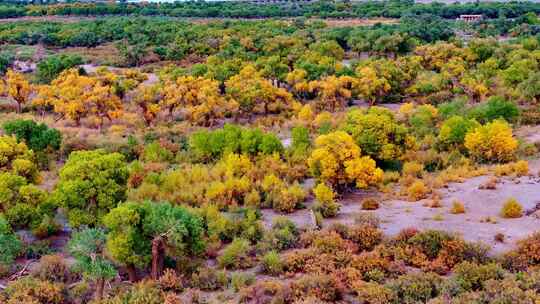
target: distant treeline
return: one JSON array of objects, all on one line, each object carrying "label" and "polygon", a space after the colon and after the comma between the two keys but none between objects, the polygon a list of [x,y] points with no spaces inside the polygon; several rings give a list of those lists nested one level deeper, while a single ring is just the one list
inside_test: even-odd
[{"label": "distant treeline", "polygon": [[380,17],[399,18],[406,15],[417,15],[430,14],[445,18],[456,18],[463,14],[481,14],[488,18],[514,18],[527,13],[540,13],[540,3],[525,1],[496,2],[458,3],[449,4],[435,3],[424,4],[416,3],[412,0],[391,0],[389,1],[347,2],[337,1],[319,1],[311,3],[305,3],[293,1],[282,4],[260,4],[232,1],[192,1],[169,3],[84,3],[40,4],[22,4],[9,1],[0,1],[0,18],[12,18],[24,16],[41,16],[50,15],[73,16],[126,15],[158,15],[176,17],[218,17],[239,18],[316,16],[325,18],[332,17],[336,18],[355,17]]}]

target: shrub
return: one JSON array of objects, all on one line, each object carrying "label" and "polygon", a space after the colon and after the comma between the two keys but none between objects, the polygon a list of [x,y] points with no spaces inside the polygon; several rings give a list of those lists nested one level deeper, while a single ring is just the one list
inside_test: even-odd
[{"label": "shrub", "polygon": [[182,277],[178,276],[174,270],[170,269],[166,269],[160,277],[158,281],[159,285],[160,285],[161,289],[168,291],[174,291],[178,292],[183,290],[183,284]]},{"label": "shrub", "polygon": [[449,211],[453,214],[461,214],[465,213],[465,208],[462,202],[456,200],[454,201],[453,201],[451,210]]},{"label": "shrub", "polygon": [[251,273],[246,273],[236,272],[231,275],[231,285],[235,292],[237,292],[241,289],[251,285],[255,282],[255,275]]},{"label": "shrub", "polygon": [[269,246],[265,249],[274,249],[279,251],[291,248],[295,245],[298,238],[299,233],[297,228],[295,224],[288,218],[284,216],[279,216],[274,219],[272,225],[272,229],[266,232],[264,237],[264,241],[262,246]]},{"label": "shrub", "polygon": [[239,298],[240,303],[259,303],[263,304],[282,303],[288,303],[292,302],[292,293],[288,285],[278,281],[264,280],[258,280],[255,284],[247,288],[241,290]]},{"label": "shrub", "polygon": [[50,128],[46,125],[44,123],[38,124],[32,120],[27,120],[19,119],[7,122],[2,126],[6,134],[15,136],[19,142],[25,142],[28,147],[29,148],[35,151],[43,151],[48,148],[52,150],[59,150],[62,140],[62,136],[60,132],[54,128]]},{"label": "shrub", "polygon": [[505,273],[503,269],[499,265],[492,263],[484,265],[480,265],[472,263],[466,261],[459,264],[454,267],[454,274],[452,279],[456,282],[463,291],[475,291],[483,288],[485,283],[489,280],[498,280],[502,279]]},{"label": "shrub", "polygon": [[346,238],[352,241],[357,245],[359,250],[364,250],[368,251],[373,249],[377,245],[381,242],[383,238],[383,234],[381,230],[371,225],[357,225],[350,227],[346,232]]},{"label": "shrub", "polygon": [[408,304],[425,303],[429,301],[429,300],[438,296],[440,292],[440,287],[442,280],[439,276],[433,273],[414,273],[401,276],[398,278],[389,282],[386,287],[394,293],[394,298],[392,303],[399,304]]},{"label": "shrub", "polygon": [[294,211],[298,206],[302,202],[305,200],[306,194],[303,188],[299,184],[295,183],[295,184],[287,188],[283,189],[279,192],[278,198],[273,202],[273,209],[277,211],[289,213]]},{"label": "shrub", "polygon": [[355,214],[354,219],[355,224],[362,225],[368,225],[377,228],[380,226],[380,222],[381,222],[378,216],[372,213],[362,212]]},{"label": "shrub", "polygon": [[363,200],[362,201],[361,203],[363,211],[364,210],[375,210],[379,208],[379,202],[374,198],[367,198]]},{"label": "shrub", "polygon": [[478,161],[487,162],[506,162],[513,159],[518,145],[517,140],[512,137],[512,128],[504,121],[497,120],[477,128],[468,132],[465,138],[465,146],[472,157]]},{"label": "shrub", "polygon": [[33,268],[31,272],[33,276],[42,280],[58,282],[68,282],[70,275],[68,267],[62,256],[58,255],[46,255],[42,256],[39,262],[35,268]]},{"label": "shrub", "polygon": [[325,301],[333,302],[341,299],[343,292],[342,288],[339,283],[335,278],[330,275],[320,274],[310,274],[302,276],[299,280],[293,282],[291,285],[293,292],[299,298],[312,296],[318,299]]},{"label": "shrub", "polygon": [[503,119],[509,122],[513,121],[520,115],[517,105],[513,102],[508,101],[501,97],[497,96],[492,96],[487,102],[476,107],[471,109],[468,115],[473,118],[482,123],[485,123],[493,121],[497,119]]},{"label": "shrub", "polygon": [[60,283],[54,283],[30,277],[24,277],[14,281],[10,282],[4,291],[7,296],[8,301],[4,304],[36,303],[59,304],[65,303],[64,292],[64,285]]},{"label": "shrub", "polygon": [[301,127],[296,127],[292,128],[291,132],[292,142],[291,147],[294,152],[302,154],[307,152],[308,150],[311,146],[311,142],[308,129],[300,126]]},{"label": "shrub", "polygon": [[439,147],[443,150],[448,150],[452,148],[461,148],[465,140],[465,137],[468,131],[474,129],[480,125],[474,120],[469,120],[460,116],[454,116],[444,121],[440,128],[438,137],[437,139]]},{"label": "shrub", "polygon": [[219,289],[228,285],[228,279],[226,271],[220,271],[213,268],[201,267],[203,268],[199,268],[197,272],[192,274],[191,281],[190,283],[192,287],[207,291],[211,291]]},{"label": "shrub", "polygon": [[426,198],[429,192],[429,190],[422,181],[418,180],[414,182],[407,188],[407,193],[409,201],[417,201]]},{"label": "shrub", "polygon": [[224,249],[222,253],[218,258],[218,263],[220,267],[235,269],[247,268],[252,265],[252,260],[250,256],[251,247],[248,241],[244,239],[236,238]]},{"label": "shrub", "polygon": [[380,284],[372,282],[359,282],[353,286],[357,296],[358,301],[363,304],[383,304],[392,303],[394,295],[392,291],[386,287]]},{"label": "shrub", "polygon": [[335,195],[332,189],[323,183],[319,183],[313,190],[316,199],[316,203],[313,207],[314,211],[321,213],[323,217],[332,217],[336,216],[341,206],[335,201]]},{"label": "shrub", "polygon": [[540,232],[536,232],[527,238],[518,241],[516,249],[506,254],[504,263],[505,267],[514,270],[524,270],[531,266],[536,266],[540,265]]},{"label": "shrub", "polygon": [[282,273],[283,271],[283,265],[280,258],[279,254],[275,251],[270,251],[263,256],[261,262],[262,268],[264,273],[271,275],[276,276]]},{"label": "shrub", "polygon": [[7,268],[9,268],[22,251],[22,243],[13,232],[9,224],[1,214],[0,215],[0,273]]},{"label": "shrub", "polygon": [[504,204],[501,210],[501,216],[504,218],[517,218],[521,217],[523,213],[523,209],[521,205],[514,199],[510,197]]}]

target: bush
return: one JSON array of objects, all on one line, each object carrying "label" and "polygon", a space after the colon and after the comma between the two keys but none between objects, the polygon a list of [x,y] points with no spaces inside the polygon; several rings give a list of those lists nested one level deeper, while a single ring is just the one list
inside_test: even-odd
[{"label": "bush", "polygon": [[335,195],[332,189],[323,183],[319,183],[313,190],[316,200],[316,202],[313,207],[314,211],[321,213],[323,217],[327,218],[328,217],[332,217],[336,216],[341,206],[334,199]]},{"label": "bush", "polygon": [[370,251],[383,240],[383,232],[379,229],[371,225],[363,225],[355,225],[349,228],[346,232],[345,238],[352,241],[357,245],[359,250]]},{"label": "bush", "polygon": [[158,281],[159,285],[160,285],[161,289],[168,291],[173,291],[178,292],[182,291],[182,290],[184,286],[182,279],[182,277],[178,276],[174,270],[170,269],[166,269],[161,276]]},{"label": "bush", "polygon": [[364,210],[375,210],[379,208],[379,202],[374,198],[365,198],[367,199],[363,199],[361,203],[363,211]]},{"label": "bush", "polygon": [[417,201],[426,198],[429,192],[429,190],[422,181],[418,180],[414,182],[407,188],[408,199],[411,201]]},{"label": "bush", "polygon": [[231,285],[234,291],[237,292],[241,289],[251,285],[255,282],[255,275],[251,273],[244,273],[236,272],[231,275]]},{"label": "bush", "polygon": [[480,265],[472,263],[466,261],[459,264],[455,266],[454,270],[454,274],[452,278],[458,285],[462,291],[474,291],[479,290],[483,288],[485,283],[489,280],[498,280],[502,279],[505,273],[503,269],[498,265],[493,263],[485,265]]},{"label": "bush", "polygon": [[469,111],[469,117],[473,118],[482,123],[487,123],[499,119],[503,119],[509,122],[513,122],[518,117],[520,113],[518,108],[516,104],[512,102],[508,101],[501,97],[497,96],[493,96],[485,103],[480,105],[473,108]]},{"label": "bush", "polygon": [[270,249],[279,251],[291,248],[295,245],[298,238],[299,233],[297,228],[295,224],[290,219],[285,216],[279,216],[274,219],[272,225],[272,229],[266,232],[264,238],[263,242],[261,246],[267,247],[263,249]]},{"label": "bush", "polygon": [[224,249],[222,253],[217,260],[220,267],[234,269],[238,269],[247,268],[252,266],[252,260],[250,256],[251,247],[248,241],[244,239],[236,238]]},{"label": "bush", "polygon": [[6,134],[15,136],[19,142],[25,142],[28,147],[36,152],[39,151],[43,151],[47,149],[55,150],[59,150],[62,140],[62,134],[57,130],[49,127],[43,123],[38,124],[32,120],[27,120],[20,119],[7,122],[2,126]]},{"label": "bush", "polygon": [[441,277],[433,273],[414,273],[401,276],[394,280],[389,282],[386,287],[393,292],[395,296],[392,303],[399,304],[408,304],[425,303],[439,295],[442,281]]},{"label": "bush", "polygon": [[437,139],[439,148],[443,150],[449,150],[453,148],[461,148],[465,140],[465,137],[468,131],[473,129],[479,126],[478,122],[474,120],[469,120],[460,116],[454,116],[444,121],[440,128],[438,137]]},{"label": "bush", "polygon": [[468,132],[465,138],[465,146],[470,154],[475,160],[483,162],[506,162],[513,159],[518,145],[517,140],[513,138],[511,127],[504,121],[497,120],[477,128]]},{"label": "bush", "polygon": [[220,271],[213,268],[209,268],[203,267],[205,268],[199,268],[197,272],[192,274],[191,281],[190,283],[192,287],[207,291],[211,291],[219,289],[225,287],[228,283],[228,279],[226,271]]},{"label": "bush", "polygon": [[454,201],[453,201],[451,210],[449,211],[453,214],[461,214],[465,213],[465,208],[462,202],[456,200]]},{"label": "bush", "polygon": [[70,276],[69,269],[63,257],[59,255],[46,255],[42,256],[39,262],[36,267],[31,270],[31,275],[42,280],[58,282],[67,282]]},{"label": "bush", "polygon": [[392,291],[386,287],[377,283],[371,282],[360,282],[352,286],[357,294],[357,298],[360,303],[365,304],[386,304],[392,302],[394,296]]},{"label": "bush", "polygon": [[65,299],[64,295],[65,289],[64,285],[60,283],[54,283],[30,277],[24,277],[14,281],[10,282],[4,291],[7,296],[8,301],[4,304],[36,303],[59,304],[65,303]]},{"label": "bush", "polygon": [[275,251],[270,251],[263,256],[261,262],[262,268],[264,273],[275,276],[280,275],[283,271],[283,265],[280,258],[279,254]]},{"label": "bush", "polygon": [[501,210],[501,216],[504,218],[520,218],[523,214],[523,208],[515,199],[511,198],[506,201]]},{"label": "bush", "polygon": [[343,292],[342,288],[339,283],[335,278],[330,275],[320,274],[310,274],[302,276],[299,280],[295,281],[290,285],[292,289],[294,294],[301,298],[311,296],[321,300],[326,301],[332,302],[340,300],[342,298]]},{"label": "bush", "polygon": [[517,242],[517,248],[510,252],[505,255],[504,264],[506,268],[513,270],[517,270],[522,271],[526,269],[531,266],[540,266],[540,232],[536,232],[529,237],[524,239]]}]

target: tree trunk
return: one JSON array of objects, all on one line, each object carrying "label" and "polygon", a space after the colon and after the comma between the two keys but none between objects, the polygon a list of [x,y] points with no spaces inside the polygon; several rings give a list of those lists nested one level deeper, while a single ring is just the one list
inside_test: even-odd
[{"label": "tree trunk", "polygon": [[152,242],[152,266],[151,275],[154,280],[157,280],[161,274],[163,267],[163,252],[164,248],[163,244],[163,240],[161,236],[157,236],[159,237],[154,238]]},{"label": "tree trunk", "polygon": [[100,301],[103,297],[104,287],[105,283],[105,279],[101,278],[96,280],[96,288],[94,296],[94,298],[96,301]]},{"label": "tree trunk", "polygon": [[128,275],[129,280],[132,282],[136,282],[138,278],[137,277],[136,270],[134,266],[135,265],[127,265],[126,267],[126,271]]}]

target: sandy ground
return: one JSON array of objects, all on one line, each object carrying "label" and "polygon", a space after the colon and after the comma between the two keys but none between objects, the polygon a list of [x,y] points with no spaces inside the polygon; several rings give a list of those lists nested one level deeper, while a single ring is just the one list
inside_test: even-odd
[{"label": "sandy ground", "polygon": [[[361,206],[361,200],[377,194],[360,191],[346,195],[340,202],[342,206],[338,216],[324,221],[324,227],[336,222],[352,224],[356,215],[362,212],[370,212],[376,215],[381,221],[381,228],[387,236],[395,235],[405,228],[414,227],[422,230],[427,229],[435,229],[458,233],[468,241],[485,243],[491,247],[494,255],[513,249],[517,240],[525,238],[535,231],[540,231],[540,219],[531,214],[517,219],[505,219],[500,216],[500,211],[504,203],[510,198],[514,198],[522,205],[524,210],[533,210],[540,201],[540,178],[533,176],[529,176],[516,179],[506,178],[501,178],[496,190],[482,190],[478,187],[492,177],[488,175],[469,179],[462,183],[452,183],[445,189],[440,189],[442,206],[438,208],[431,208],[424,205],[428,200],[413,202],[395,199],[383,201],[380,208],[374,211],[362,211]],[[308,209],[302,209],[288,215],[299,227],[309,228],[314,226],[313,216]],[[450,214],[450,208],[455,200],[462,202],[466,209],[466,214]],[[279,214],[271,210],[263,210],[263,216],[266,226],[270,226],[273,218]],[[533,174],[540,170],[540,160],[530,161],[530,170]],[[505,243],[496,242],[494,238],[497,233],[502,233],[505,237]],[[486,221],[487,217],[495,219],[495,223]],[[306,206],[310,206],[312,202],[307,201]]]}]

